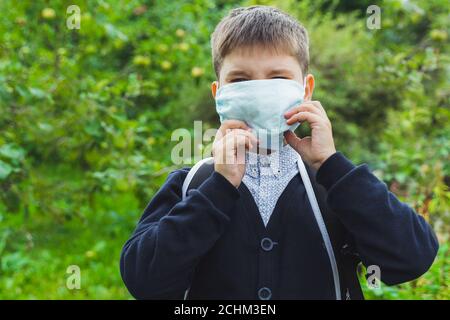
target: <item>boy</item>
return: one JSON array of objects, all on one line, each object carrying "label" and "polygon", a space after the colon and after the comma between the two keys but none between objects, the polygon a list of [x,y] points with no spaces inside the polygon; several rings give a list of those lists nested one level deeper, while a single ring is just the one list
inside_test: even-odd
[{"label": "boy", "polygon": [[[356,266],[359,262],[379,270],[378,277],[385,283],[391,285],[413,280],[427,271],[436,256],[438,244],[431,227],[408,206],[402,203],[371,173],[366,165],[356,166],[335,149],[330,122],[320,102],[311,100],[314,88],[314,77],[307,72],[309,58],[307,33],[303,26],[285,13],[271,7],[256,6],[232,10],[219,24],[212,36],[212,53],[217,79],[212,85],[212,91],[222,123],[213,145],[214,169],[197,188],[191,190],[183,197],[182,185],[190,169],[176,170],[169,175],[165,183],[148,205],[134,233],[124,246],[120,263],[123,280],[133,296],[142,299],[319,299],[362,298],[356,274]],[[311,126],[311,137],[299,138],[292,131],[303,120]],[[309,178],[303,173],[299,155],[305,162],[319,201],[318,207],[309,188]],[[261,133],[263,129],[274,129],[269,138]],[[242,147],[246,150],[244,158],[238,152]]]}]

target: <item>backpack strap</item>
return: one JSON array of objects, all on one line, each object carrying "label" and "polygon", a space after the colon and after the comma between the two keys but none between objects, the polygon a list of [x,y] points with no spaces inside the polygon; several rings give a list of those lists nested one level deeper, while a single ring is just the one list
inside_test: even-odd
[{"label": "backpack strap", "polygon": [[198,188],[201,184],[204,181],[213,173],[214,169],[214,165],[212,156],[207,158],[203,159],[198,162],[191,168],[186,177],[183,183],[182,188],[182,199],[184,200],[187,196],[189,190]]},{"label": "backpack strap", "polygon": [[[182,188],[182,200],[185,200],[187,196],[189,190],[198,188],[202,183],[204,181],[213,173],[214,169],[214,165],[212,156],[207,158],[203,159],[196,163],[189,171],[183,183]],[[183,300],[187,300],[189,295],[190,287],[185,291]]]},{"label": "backpack strap", "polygon": [[332,243],[339,270],[342,285],[341,286],[342,296],[344,299],[363,300],[364,298],[357,275],[357,268],[361,260],[356,250],[354,240],[353,238],[341,222],[338,217],[329,207],[326,202],[327,192],[325,188],[316,182],[316,173],[317,171],[305,163],[306,168],[311,182],[325,223]]},{"label": "backpack strap", "polygon": [[324,245],[326,249],[328,255],[333,276],[335,291],[336,300],[341,300],[342,295],[341,284],[341,276],[338,267],[335,251],[330,238],[327,226],[324,220],[323,215],[318,204],[315,192],[312,186],[311,180],[302,157],[298,154],[297,166],[304,186],[306,190],[309,201],[316,221],[323,240]]}]

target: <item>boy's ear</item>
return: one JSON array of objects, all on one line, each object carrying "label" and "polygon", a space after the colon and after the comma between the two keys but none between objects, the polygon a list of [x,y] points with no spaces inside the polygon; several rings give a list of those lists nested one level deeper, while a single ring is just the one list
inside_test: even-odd
[{"label": "boy's ear", "polygon": [[218,87],[219,86],[218,81],[214,81],[213,83],[212,81],[211,88],[213,98],[215,98]]},{"label": "boy's ear", "polygon": [[313,93],[315,84],[314,76],[312,74],[308,74],[305,78],[305,93],[304,100],[306,101],[310,101],[312,98]]}]

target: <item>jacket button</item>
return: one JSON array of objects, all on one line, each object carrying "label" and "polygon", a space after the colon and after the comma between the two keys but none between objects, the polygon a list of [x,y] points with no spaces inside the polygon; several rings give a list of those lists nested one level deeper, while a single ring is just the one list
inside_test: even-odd
[{"label": "jacket button", "polygon": [[263,287],[258,290],[258,296],[260,300],[270,300],[272,296],[272,293],[270,289],[266,287]]},{"label": "jacket button", "polygon": [[262,239],[260,245],[261,243],[261,248],[265,251],[270,251],[272,250],[274,245],[278,243],[273,241],[269,238],[266,237]]}]

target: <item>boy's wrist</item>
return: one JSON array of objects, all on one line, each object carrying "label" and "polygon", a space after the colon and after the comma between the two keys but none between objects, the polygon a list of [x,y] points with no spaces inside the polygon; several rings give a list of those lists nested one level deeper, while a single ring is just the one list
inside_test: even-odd
[{"label": "boy's wrist", "polygon": [[323,164],[324,163],[333,155],[338,151],[334,150],[327,155],[321,159],[313,163],[312,162],[312,166],[317,172]]},{"label": "boy's wrist", "polygon": [[355,168],[355,165],[341,153],[342,152],[337,151],[322,162],[318,169],[316,173],[316,179],[318,183],[325,187],[327,191],[340,179],[353,169]]},{"label": "boy's wrist", "polygon": [[217,208],[223,212],[227,212],[234,206],[235,202],[240,196],[238,189],[232,184],[222,175],[218,172],[214,171],[211,176],[204,181],[199,187],[198,190],[212,202]]}]

